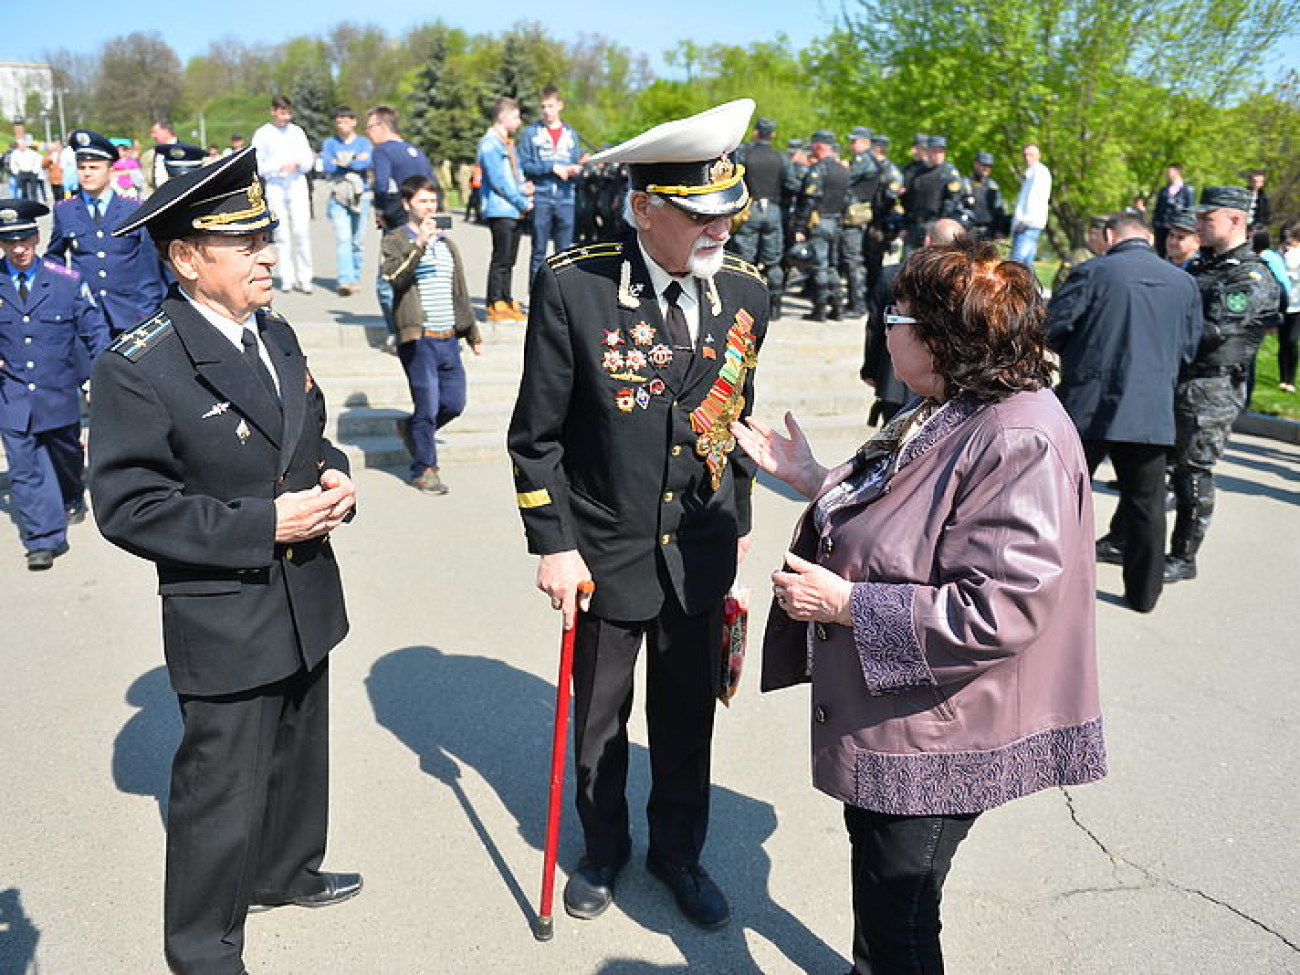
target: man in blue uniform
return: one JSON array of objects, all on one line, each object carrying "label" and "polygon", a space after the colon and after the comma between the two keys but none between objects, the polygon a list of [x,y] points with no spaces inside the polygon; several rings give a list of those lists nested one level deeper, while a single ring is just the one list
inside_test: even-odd
[{"label": "man in blue uniform", "polygon": [[81,386],[89,377],[90,364],[108,344],[104,319],[78,274],[52,261],[37,260],[38,233],[36,218],[50,212],[46,206],[31,201],[0,200],[0,393],[0,435],[8,463],[11,490],[27,554],[27,567],[34,571],[49,569],[57,556],[67,551],[66,537],[68,522],[84,520],[84,457],[80,440]]},{"label": "man in blue uniform", "polygon": [[53,229],[46,257],[69,260],[98,301],[111,333],[116,335],[142,321],[158,306],[166,291],[162,268],[147,230],[142,228],[122,237],[112,237],[111,229],[128,218],[140,204],[114,193],[111,186],[112,164],[118,157],[115,147],[103,135],[87,130],[76,130],[68,136],[76,157],[80,191],[55,207]]}]

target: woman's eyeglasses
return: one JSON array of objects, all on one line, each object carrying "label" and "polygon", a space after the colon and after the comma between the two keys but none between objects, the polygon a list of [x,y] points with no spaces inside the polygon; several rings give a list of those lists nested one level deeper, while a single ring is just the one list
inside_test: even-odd
[{"label": "woman's eyeglasses", "polygon": [[900,325],[911,325],[918,324],[918,319],[905,315],[899,313],[897,306],[893,305],[889,305],[884,309],[883,318],[884,328],[887,332],[894,327]]}]

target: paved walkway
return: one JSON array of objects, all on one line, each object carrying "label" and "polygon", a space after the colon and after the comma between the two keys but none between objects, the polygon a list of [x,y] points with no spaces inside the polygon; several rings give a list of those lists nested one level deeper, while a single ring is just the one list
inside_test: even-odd
[{"label": "paved walkway", "polygon": [[[529,927],[539,883],[558,622],[533,583],[505,463],[452,463],[450,496],[422,497],[385,470],[359,471],[360,517],[336,536],[354,628],[333,658],[333,815],[328,866],[365,872],[362,897],[329,911],[281,910],[250,918],[247,962],[254,975],[505,973],[639,975],[658,972],[839,974],[849,968],[848,854],[838,807],[809,787],[806,692],[759,695],[750,673],[736,702],[717,716],[714,819],[705,861],[733,901],[734,923],[716,935],[692,930],[644,868],[645,726],[635,721],[632,790],[635,856],[609,914],[586,924],[558,914],[553,942],[535,943]],[[1237,436],[1219,470],[1220,503],[1198,580],[1170,587],[1155,613],[1143,617],[1119,606],[1119,568],[1100,565],[1097,608],[1112,775],[1097,786],[1045,792],[985,816],[959,854],[947,888],[945,944],[952,973],[1071,973],[1300,973],[1300,846],[1295,840],[1300,650],[1296,635],[1300,525],[1300,447]],[[14,525],[0,521],[0,586],[5,594],[0,675],[0,975],[159,974],[165,786],[179,723],[161,664],[157,588],[151,567],[106,544],[89,523],[73,530],[71,551],[50,573],[26,573]],[[756,494],[756,544],[742,577],[761,594],[786,544],[800,505],[765,484]],[[486,230],[462,231],[476,293],[486,257]],[[580,851],[575,816],[566,811],[557,891]],[[854,445],[843,437],[819,443],[824,461],[844,456]],[[289,317],[335,301],[319,290],[292,309]],[[1108,518],[1114,497],[1098,493],[1098,519]]]}]

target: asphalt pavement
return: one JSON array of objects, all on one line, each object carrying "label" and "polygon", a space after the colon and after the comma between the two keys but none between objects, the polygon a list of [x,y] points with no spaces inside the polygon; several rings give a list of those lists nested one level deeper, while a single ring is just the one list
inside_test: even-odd
[{"label": "asphalt pavement", "polygon": [[[505,973],[844,973],[851,934],[847,846],[839,806],[809,786],[807,691],[758,694],[756,658],[736,700],[716,718],[713,818],[704,862],[732,900],[733,922],[717,934],[694,930],[643,866],[648,771],[643,721],[634,717],[631,785],[635,856],[605,917],[581,923],[557,911],[554,940],[539,944],[530,933],[540,885],[559,622],[534,584],[504,454],[498,462],[448,463],[449,496],[421,496],[393,470],[358,470],[359,517],[335,535],[353,629],[332,657],[332,824],[327,868],[364,872],[362,896],[327,910],[281,909],[249,918],[247,964],[254,975]],[[1300,703],[1297,563],[1300,558],[1300,446],[1236,435],[1216,473],[1220,500],[1196,580],[1171,586],[1149,616],[1123,608],[1118,567],[1099,565],[1096,611],[1111,775],[1098,785],[1047,791],[982,816],[958,854],[946,889],[944,939],[949,971],[959,975],[1300,973],[1300,848],[1291,819],[1300,804],[1296,703]],[[70,550],[49,573],[26,572],[15,524],[0,520],[0,581],[5,597],[0,655],[0,975],[160,974],[165,794],[180,723],[162,664],[157,586],[151,566],[103,542],[91,521],[72,529]],[[778,565],[801,505],[765,480],[756,491],[754,547],[741,575],[760,599],[750,650],[757,654],[768,573]],[[318,289],[278,302],[293,322],[326,321],[344,302],[352,315],[374,314],[370,292],[339,300],[327,288],[333,255],[323,220],[317,228]],[[475,296],[481,297],[488,231],[472,226],[458,231]],[[581,851],[575,815],[566,805],[555,898]],[[842,459],[855,444],[841,436],[816,441],[823,462]],[[1099,524],[1109,517],[1115,497],[1101,488],[1095,498]]]}]

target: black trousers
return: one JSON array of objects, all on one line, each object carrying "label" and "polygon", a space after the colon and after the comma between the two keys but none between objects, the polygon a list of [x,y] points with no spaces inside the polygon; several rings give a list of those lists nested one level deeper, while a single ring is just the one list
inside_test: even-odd
[{"label": "black trousers", "polygon": [[845,805],[844,816],[851,844],[851,863],[854,919],[853,975],[942,975],[943,965],[940,938],[940,912],[942,889],[958,846],[967,835],[978,814],[935,816],[905,816],[885,814]]},{"label": "black trousers", "polygon": [[1148,612],[1155,606],[1162,592],[1167,519],[1165,502],[1166,494],[1166,470],[1170,448],[1166,446],[1126,442],[1084,440],[1083,445],[1090,473],[1094,473],[1104,458],[1109,454],[1119,485],[1119,502],[1111,522],[1110,536],[1124,551],[1123,576],[1126,601],[1137,611]]},{"label": "black trousers", "polygon": [[652,783],[647,810],[650,855],[678,863],[698,863],[708,827],[711,743],[720,660],[721,608],[696,616],[686,616],[670,589],[659,615],[647,621],[621,622],[583,614],[579,619],[574,658],[574,734],[577,781],[576,807],[584,829],[587,857],[593,864],[612,866],[624,862],[630,851],[629,818],[625,792],[628,768],[627,721],[632,708],[635,665],[643,635],[647,645],[647,716]]},{"label": "black trousers", "polygon": [[238,975],[243,969],[244,924],[249,903],[259,895],[300,896],[320,891],[319,869],[325,853],[328,807],[328,664],[326,660],[312,672],[304,669],[286,680],[242,693],[218,697],[180,697],[184,733],[173,763],[168,819],[163,943],[168,964],[179,975]]},{"label": "black trousers", "polygon": [[492,244],[487,280],[486,303],[489,308],[497,301],[512,302],[512,275],[517,258],[523,223],[517,219],[505,217],[488,218]]}]

